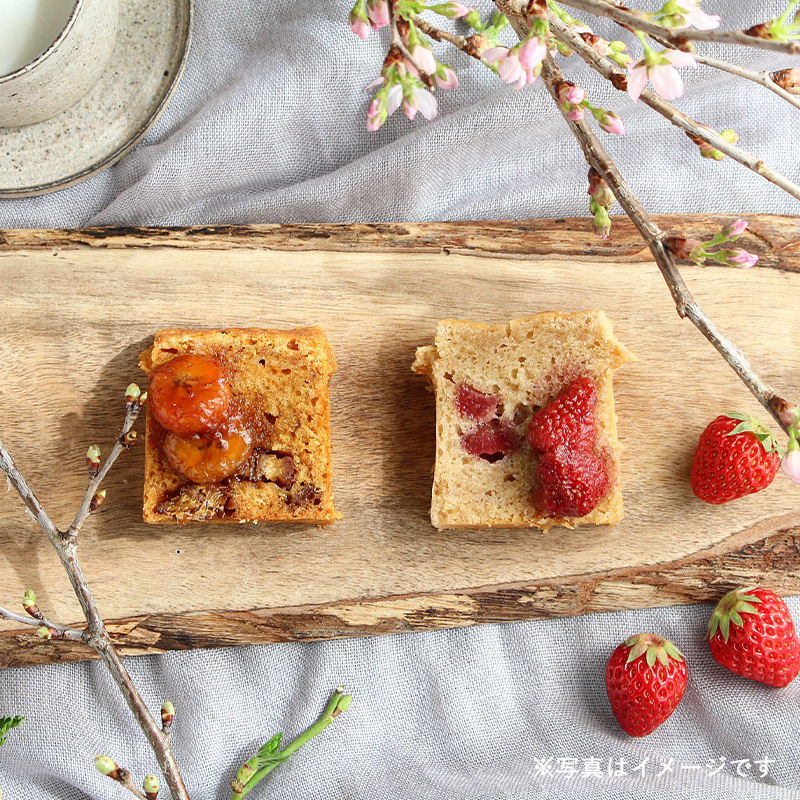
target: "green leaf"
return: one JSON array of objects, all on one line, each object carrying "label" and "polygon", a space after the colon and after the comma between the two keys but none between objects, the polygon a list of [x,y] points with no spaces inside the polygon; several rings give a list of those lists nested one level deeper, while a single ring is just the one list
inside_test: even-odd
[{"label": "green leaf", "polygon": [[664,648],[667,654],[674,659],[678,661],[683,661],[683,654],[675,644],[670,641],[665,641]]},{"label": "green leaf", "polygon": [[669,661],[669,656],[664,648],[657,648],[657,657],[660,662],[664,667],[668,667]]},{"label": "green leaf", "polygon": [[12,717],[0,717],[0,745],[5,743],[8,732],[12,729],[20,725],[25,718],[22,716],[14,716]]},{"label": "green leaf", "polygon": [[736,606],[736,610],[739,614],[744,613],[759,614],[759,610],[748,602],[737,602]]},{"label": "green leaf", "polygon": [[268,763],[273,763],[273,756],[279,749],[282,741],[283,733],[281,732],[276,734],[257,751],[257,763],[258,769]]},{"label": "green leaf", "polygon": [[720,618],[719,625],[724,641],[727,643],[729,636],[730,618],[726,615],[724,615]]},{"label": "green leaf", "polygon": [[650,647],[646,650],[646,661],[648,666],[652,668],[654,666],[656,659],[656,648]]},{"label": "green leaf", "polygon": [[282,764],[289,760],[291,753],[276,752],[272,754],[267,754],[258,757],[257,767],[259,770],[268,766]]},{"label": "green leaf", "polygon": [[630,663],[634,661],[647,651],[647,644],[638,640],[636,642],[629,653],[626,663]]},{"label": "green leaf", "polygon": [[731,622],[740,627],[744,626],[743,625],[743,621],[741,616],[736,610],[732,609],[729,614]]}]

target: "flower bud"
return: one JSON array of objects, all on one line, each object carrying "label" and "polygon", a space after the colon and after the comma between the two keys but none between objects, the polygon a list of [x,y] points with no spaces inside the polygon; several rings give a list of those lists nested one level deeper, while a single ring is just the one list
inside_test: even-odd
[{"label": "flower bud", "polygon": [[102,490],[95,494],[90,503],[89,509],[91,513],[97,510],[102,506],[105,501],[107,492],[106,490]]},{"label": "flower bud", "polygon": [[663,243],[667,250],[680,260],[694,260],[693,256],[697,247],[702,247],[702,243],[697,240],[674,236],[668,236],[663,239]]},{"label": "flower bud", "polygon": [[759,258],[757,255],[742,249],[734,249],[728,257],[728,263],[735,266],[745,269],[752,267],[758,262]]},{"label": "flower bud", "polygon": [[26,590],[24,594],[22,603],[24,608],[27,610],[36,607],[37,601],[35,593],[31,590]]},{"label": "flower bud", "polygon": [[742,235],[746,229],[748,224],[745,219],[739,219],[722,228],[721,234],[729,241]]},{"label": "flower bud", "polygon": [[160,783],[158,778],[153,775],[148,775],[144,778],[143,785],[143,790],[148,800],[157,800],[157,796],[160,788]]},{"label": "flower bud", "polygon": [[164,730],[168,730],[174,720],[175,708],[171,701],[166,701],[162,704],[161,711],[161,715],[162,727]]},{"label": "flower bud", "polygon": [[127,387],[125,395],[125,399],[127,403],[131,403],[135,402],[139,399],[141,395],[141,391],[137,384],[132,383]]},{"label": "flower bud", "polygon": [[129,430],[121,437],[120,441],[123,446],[127,448],[131,447],[135,443],[137,436],[136,430]]},{"label": "flower bud", "polygon": [[86,465],[91,477],[95,477],[100,467],[100,460],[101,452],[99,446],[93,445],[88,448],[86,455]]},{"label": "flower bud", "polygon": [[352,700],[352,695],[343,695],[339,700],[335,708],[332,713],[332,717],[335,718],[340,714],[348,710],[351,704]]},{"label": "flower bud", "polygon": [[773,72],[770,76],[775,83],[782,88],[792,94],[796,95],[800,94],[800,68],[790,68]]},{"label": "flower bud", "polygon": [[442,11],[442,12],[447,18],[454,19],[468,16],[473,9],[464,5],[459,2],[446,2]]},{"label": "flower bud", "polygon": [[42,639],[47,640],[51,640],[53,637],[53,631],[46,626],[41,626],[37,629],[36,634]]},{"label": "flower bud", "polygon": [[609,111],[602,118],[598,120],[601,129],[609,133],[616,135],[624,135],[625,131],[624,124],[620,117],[613,112]]},{"label": "flower bud", "polygon": [[367,38],[371,32],[371,28],[369,20],[367,16],[365,5],[365,0],[358,0],[349,12],[348,23],[351,29],[359,38],[363,40]]},{"label": "flower bud", "polygon": [[96,768],[102,775],[110,777],[115,780],[119,780],[119,767],[110,757],[103,755],[97,755],[94,760],[94,764]]},{"label": "flower bud", "polygon": [[786,477],[795,484],[800,484],[800,449],[797,449],[797,444],[795,440],[795,449],[789,449],[781,461],[781,470]]}]

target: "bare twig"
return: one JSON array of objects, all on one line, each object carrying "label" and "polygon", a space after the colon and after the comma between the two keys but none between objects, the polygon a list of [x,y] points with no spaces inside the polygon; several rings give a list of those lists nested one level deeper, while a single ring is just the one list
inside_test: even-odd
[{"label": "bare twig", "polygon": [[88,634],[86,630],[72,628],[55,623],[44,617],[38,619],[16,613],[2,607],[0,607],[0,617],[7,620],[39,628],[43,627],[48,629],[54,638],[63,638],[78,641],[88,641]]},{"label": "bare twig", "polygon": [[795,55],[800,54],[800,42],[796,41],[783,42],[751,35],[742,30],[736,31],[702,30],[689,28],[671,29],[641,17],[629,9],[616,6],[606,0],[559,0],[564,4],[590,13],[594,15],[609,18],[628,28],[643,31],[649,35],[662,37],[673,47],[680,49],[689,49],[688,41],[708,41],[747,46],[762,49],[772,50]]},{"label": "bare twig", "polygon": [[[586,120],[571,120],[559,101],[557,87],[564,79],[564,75],[549,54],[543,62],[542,77],[555,102],[582,149],[587,162],[601,175],[613,192],[616,198],[644,238],[668,286],[680,317],[689,319],[717,350],[783,430],[788,432],[788,426],[781,418],[781,412],[792,406],[755,373],[748,361],[735,345],[720,331],[693,298],[672,257],[663,244],[664,235],[629,188],[623,177]],[[507,14],[514,29],[521,37],[527,35],[527,22],[519,0],[495,0],[498,7]]]},{"label": "bare twig", "polygon": [[415,16],[413,22],[424,33],[436,41],[446,41],[464,52],[471,57],[481,60],[480,50],[475,44],[471,37],[466,37],[451,33],[438,27],[422,17]]},{"label": "bare twig", "polygon": [[[774,81],[768,70],[756,71],[723,60],[693,52],[693,56],[697,62],[715,69],[726,72],[735,76],[755,83],[769,90],[796,108],[800,109],[800,97],[793,95]],[[663,46],[670,47],[670,43],[658,36],[651,37]]]},{"label": "bare twig", "polygon": [[[800,201],[800,186],[772,168],[756,156],[729,142],[712,130],[702,125],[648,89],[644,89],[641,94],[641,100],[683,131],[707,143],[745,166],[794,197]],[[627,75],[606,58],[600,55],[567,25],[551,13],[549,20],[551,31],[581,57],[590,66],[610,81],[618,90],[625,91],[627,84]]]},{"label": "bare twig", "polygon": [[189,800],[189,796],[171,749],[169,736],[162,731],[152,716],[113,644],[98,609],[82,569],[77,552],[77,535],[89,514],[92,498],[96,495],[100,482],[125,446],[126,438],[141,410],[143,396],[128,403],[125,418],[120,435],[103,468],[91,482],[75,520],[67,531],[59,531],[17,468],[10,454],[0,441],[0,468],[22,499],[28,510],[47,536],[57,553],[68,575],[87,622],[87,629],[81,634],[104,662],[152,748],[174,800]]},{"label": "bare twig", "polygon": [[78,511],[72,523],[62,537],[66,541],[74,541],[78,532],[86,519],[92,511],[92,503],[97,495],[100,485],[120,454],[132,444],[135,432],[131,430],[137,414],[130,414],[131,403],[128,403],[129,410],[120,433],[107,459],[97,473],[90,481]]}]

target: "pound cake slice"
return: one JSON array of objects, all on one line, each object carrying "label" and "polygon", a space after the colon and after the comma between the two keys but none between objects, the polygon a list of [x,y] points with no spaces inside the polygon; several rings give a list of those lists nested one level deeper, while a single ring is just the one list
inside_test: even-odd
[{"label": "pound cake slice", "polygon": [[602,310],[569,313],[547,312],[498,325],[446,319],[438,323],[434,345],[418,348],[412,370],[428,377],[436,394],[436,455],[431,508],[432,524],[438,528],[538,527],[546,530],[553,525],[614,524],[624,517],[619,464],[620,455],[613,395],[613,370],[634,358],[614,336],[612,325]]},{"label": "pound cake slice", "polygon": [[334,355],[322,329],[311,327],[285,331],[256,329],[198,330],[164,330],[156,334],[153,345],[140,356],[140,366],[149,375],[143,516],[147,523],[234,522],[301,522],[326,524],[336,520],[332,489],[329,380],[336,368]]}]

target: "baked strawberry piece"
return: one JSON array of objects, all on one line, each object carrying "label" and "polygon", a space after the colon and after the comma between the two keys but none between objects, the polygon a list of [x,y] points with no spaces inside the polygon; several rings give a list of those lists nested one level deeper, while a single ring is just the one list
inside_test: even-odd
[{"label": "baked strawberry piece", "polygon": [[418,348],[413,370],[428,377],[436,394],[437,441],[431,512],[432,523],[439,529],[467,527],[549,527],[556,524],[571,526],[579,523],[612,524],[622,519],[622,498],[619,477],[619,455],[612,383],[613,370],[633,358],[614,336],[612,326],[602,311],[567,313],[549,312],[499,325],[452,320],[439,322],[434,345]]}]

